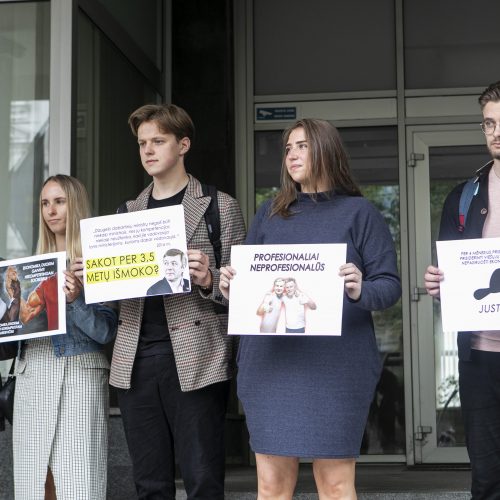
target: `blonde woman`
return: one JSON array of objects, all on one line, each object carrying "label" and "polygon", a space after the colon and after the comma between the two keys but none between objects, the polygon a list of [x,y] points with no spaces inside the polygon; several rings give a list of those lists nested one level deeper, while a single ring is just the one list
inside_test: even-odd
[{"label": "blonde woman", "polygon": [[13,441],[15,499],[20,500],[42,500],[48,470],[53,476],[57,498],[70,500],[87,499],[98,500],[106,498],[108,417],[108,382],[109,364],[102,347],[115,337],[117,322],[116,313],[109,307],[99,304],[86,305],[80,278],[83,268],[79,221],[90,216],[90,206],[87,192],[81,182],[71,176],[55,175],[45,181],[40,196],[40,221],[37,254],[66,250],[69,263],[63,284],[49,279],[30,293],[26,301],[21,301],[20,319],[25,323],[37,318],[44,311],[47,317],[47,328],[51,329],[58,320],[53,298],[58,286],[62,286],[66,297],[67,334],[24,341],[16,370],[17,376],[14,408]]}]

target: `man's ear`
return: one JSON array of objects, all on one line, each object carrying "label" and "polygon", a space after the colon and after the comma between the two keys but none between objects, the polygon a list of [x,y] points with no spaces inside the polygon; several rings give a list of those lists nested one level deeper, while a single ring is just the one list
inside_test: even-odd
[{"label": "man's ear", "polygon": [[189,151],[190,147],[190,139],[187,137],[183,137],[185,138],[180,139],[179,144],[181,148],[180,150],[180,154],[183,155],[184,155]]}]

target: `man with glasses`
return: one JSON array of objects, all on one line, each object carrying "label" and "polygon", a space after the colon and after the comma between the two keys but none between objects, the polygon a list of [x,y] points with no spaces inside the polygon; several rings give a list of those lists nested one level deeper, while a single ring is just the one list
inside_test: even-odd
[{"label": "man with glasses", "polygon": [[[473,500],[500,499],[500,323],[498,331],[458,332],[459,376],[460,397],[466,437],[466,444],[471,463],[472,473],[472,482],[471,491]],[[466,214],[466,224],[458,211],[462,192],[466,183],[456,186],[447,197],[443,208],[439,236],[439,240],[454,240],[476,238],[500,237],[500,80],[486,88],[479,98],[483,119],[481,125],[492,160],[478,170],[474,179],[474,195]],[[426,290],[432,297],[439,298],[440,284],[444,277],[443,273],[438,267],[428,266],[424,277]]]}]

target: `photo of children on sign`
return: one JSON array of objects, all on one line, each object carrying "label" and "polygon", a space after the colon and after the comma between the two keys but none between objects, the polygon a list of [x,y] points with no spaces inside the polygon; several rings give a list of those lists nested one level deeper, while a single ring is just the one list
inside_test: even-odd
[{"label": "photo of children on sign", "polygon": [[231,285],[231,299],[229,303],[229,318],[228,333],[239,335],[255,334],[278,335],[341,335],[343,293],[343,281],[337,273],[341,264],[345,263],[346,251],[346,244],[318,244],[316,245],[264,245],[256,246],[244,245],[232,247],[231,258],[231,266],[237,271]]},{"label": "photo of children on sign", "polygon": [[39,255],[26,258],[0,262],[0,342],[32,338],[65,333],[66,326],[65,319],[65,301],[61,283],[63,283],[62,271],[65,267],[66,252],[59,252],[51,254]]}]

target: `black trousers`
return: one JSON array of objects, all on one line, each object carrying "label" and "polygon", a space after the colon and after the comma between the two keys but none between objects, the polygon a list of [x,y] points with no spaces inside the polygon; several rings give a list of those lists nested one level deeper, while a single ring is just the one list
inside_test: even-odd
[{"label": "black trousers", "polygon": [[488,352],[472,350],[471,361],[459,361],[460,392],[462,411],[465,427],[466,443],[471,463],[472,475],[472,482],[471,491],[473,500],[500,500],[500,353]]},{"label": "black trousers", "polygon": [[224,500],[225,453],[224,436],[225,415],[230,381],[213,384],[195,391],[181,392],[173,354],[136,358],[132,375],[131,390],[118,390],[118,398],[128,446],[133,466],[133,472],[138,498],[142,500],[175,500],[175,465],[177,460],[189,500]]}]

